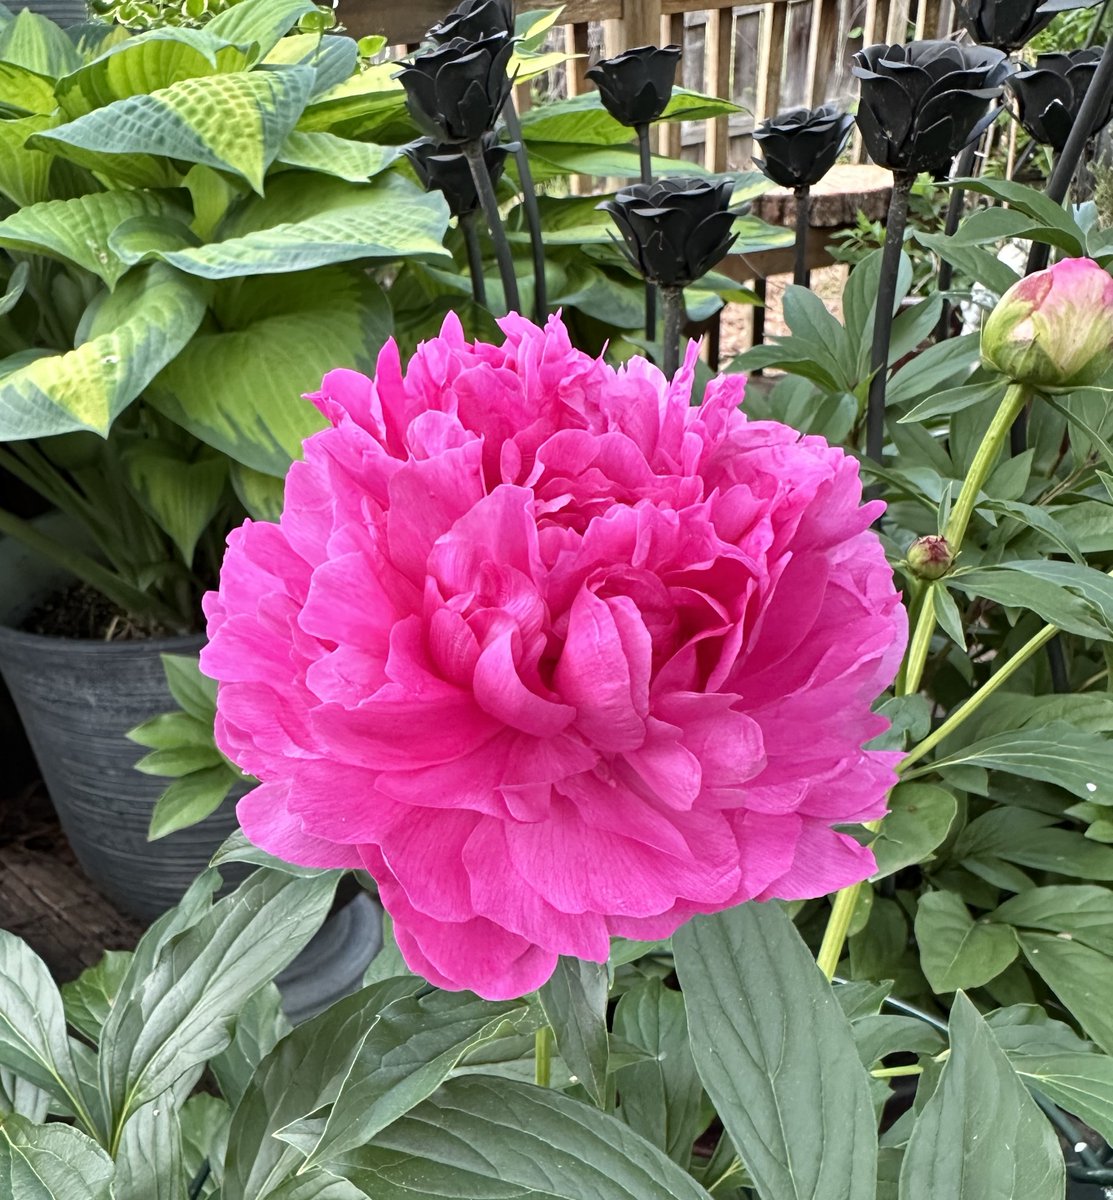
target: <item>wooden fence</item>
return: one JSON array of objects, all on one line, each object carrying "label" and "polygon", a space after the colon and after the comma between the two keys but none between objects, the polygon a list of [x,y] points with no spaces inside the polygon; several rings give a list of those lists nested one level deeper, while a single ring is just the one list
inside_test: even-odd
[{"label": "wooden fence", "polygon": [[[953,0],[767,0],[741,5],[700,0],[564,0],[562,18],[565,47],[579,56],[565,74],[562,91],[573,96],[591,87],[583,75],[591,62],[634,46],[671,41],[684,46],[684,85],[733,100],[747,111],[736,116],[704,122],[667,123],[659,127],[661,152],[702,162],[712,171],[745,168],[750,162],[750,134],[755,124],[789,106],[849,101],[855,92],[850,71],[852,53],[865,45],[947,35],[953,26]],[[418,44],[427,28],[447,12],[452,0],[339,0],[339,15],[353,35],[384,34],[393,45]],[[558,0],[516,0],[521,10],[558,7]]]}]

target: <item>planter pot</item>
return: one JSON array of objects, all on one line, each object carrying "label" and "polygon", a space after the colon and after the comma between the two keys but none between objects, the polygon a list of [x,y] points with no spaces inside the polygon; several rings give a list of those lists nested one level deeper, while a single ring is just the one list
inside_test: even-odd
[{"label": "planter pot", "polygon": [[18,711],[64,831],[83,869],[98,889],[121,910],[148,922],[176,903],[222,841],[236,828],[234,803],[229,802],[205,821],[153,843],[146,838],[152,808],[167,781],[142,775],[132,769],[145,750],[125,739],[126,732],[149,717],[176,707],[165,681],[159,653],[194,653],[203,645],[201,636],[122,642],[54,638],[19,631],[18,624],[36,605],[66,583],[66,577],[11,542],[0,544],[0,669]]}]

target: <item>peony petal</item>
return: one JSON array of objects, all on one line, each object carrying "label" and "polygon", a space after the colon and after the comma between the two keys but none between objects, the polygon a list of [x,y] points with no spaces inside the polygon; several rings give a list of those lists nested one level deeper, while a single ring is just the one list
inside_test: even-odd
[{"label": "peony petal", "polygon": [[280,859],[306,867],[356,869],[362,867],[362,859],[353,847],[330,842],[305,833],[298,818],[290,812],[287,804],[289,785],[283,782],[263,783],[240,799],[237,805],[237,817],[245,834],[253,843]]}]

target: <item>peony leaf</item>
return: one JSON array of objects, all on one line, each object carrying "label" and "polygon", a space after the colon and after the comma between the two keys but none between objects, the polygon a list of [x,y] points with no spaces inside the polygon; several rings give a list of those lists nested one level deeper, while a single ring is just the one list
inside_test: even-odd
[{"label": "peony leaf", "polygon": [[433,1097],[380,1133],[372,1146],[355,1149],[330,1163],[329,1169],[351,1180],[376,1200],[398,1200],[416,1196],[450,1196],[457,1200],[489,1200],[533,1196],[573,1200],[708,1200],[708,1193],[675,1163],[616,1119],[551,1089],[476,1075],[448,1080]]},{"label": "peony leaf", "polygon": [[148,969],[139,974],[139,954],[104,1027],[99,1053],[100,1081],[109,1123],[115,1134],[138,1108],[161,1094],[191,1068],[207,1061],[229,1045],[231,1022],[246,1000],[295,958],[326,917],[337,881],[336,873],[301,879],[278,872],[258,871],[229,896],[215,904],[182,934],[160,945]]},{"label": "peony leaf", "polygon": [[[176,779],[161,793],[152,812],[148,832],[148,840],[153,841],[204,820],[219,808],[239,778],[226,763],[220,763],[189,771]],[[159,774],[168,773],[160,770]]]},{"label": "peony leaf", "polygon": [[626,1066],[616,1073],[616,1084],[621,1100],[618,1116],[636,1132],[666,1152],[670,1158],[686,1169],[690,1163],[694,1141],[708,1127],[711,1111],[692,1057],[683,996],[652,977],[624,994],[617,1004],[614,1021],[615,1034],[649,1054],[647,1061]]},{"label": "peony leaf", "polygon": [[984,1200],[991,1196],[1023,1197],[1027,1200],[1062,1200],[1066,1183],[1063,1157],[1053,1131],[1024,1088],[986,1023],[965,996],[959,993],[950,1013],[951,1051],[936,1090],[917,1118],[905,1153],[900,1179],[900,1200]]},{"label": "peony leaf", "polygon": [[1001,973],[1016,957],[1019,951],[1016,935],[1010,927],[985,921],[975,922],[961,897],[951,891],[928,892],[920,898],[916,912],[915,927],[922,968],[933,990],[940,994],[983,985]]},{"label": "peony leaf", "polygon": [[116,1175],[112,1189],[112,1200],[182,1200],[182,1136],[174,1093],[169,1091],[139,1108],[125,1123],[116,1153]]},{"label": "peony leaf", "polygon": [[290,1032],[290,1025],[282,1012],[282,996],[276,985],[271,983],[252,996],[237,1015],[233,1040],[225,1050],[210,1062],[209,1067],[216,1079],[223,1095],[231,1105],[238,1105],[250,1084],[259,1065],[281,1039]]},{"label": "peony leaf", "polygon": [[1054,885],[1029,889],[1009,899],[990,914],[989,919],[1019,927],[1053,933],[1067,940],[1076,940],[1107,955],[1113,956],[1113,893],[1107,888],[1089,885]]},{"label": "peony leaf", "polygon": [[359,1048],[322,1130],[315,1129],[316,1122],[297,1122],[275,1135],[307,1152],[307,1165],[326,1164],[353,1148],[367,1143],[384,1129],[433,1094],[467,1052],[511,1030],[513,1021],[529,1011],[523,1001],[495,1003],[480,1000],[470,993],[435,992],[427,997],[403,996],[385,1008]]},{"label": "peony leaf", "polygon": [[372,371],[376,353],[390,334],[390,309],[382,290],[364,274],[340,268],[328,268],[318,272],[290,275],[278,283],[266,277],[226,286],[214,299],[213,306],[224,332],[201,334],[194,339],[149,387],[147,399],[174,422],[250,469],[282,478],[293,459],[300,456],[302,441],[325,425],[322,416],[303,396],[318,389],[324,373],[339,366]]},{"label": "peony leaf", "polygon": [[1018,933],[1019,942],[1030,965],[1059,998],[1085,1031],[1106,1053],[1113,1054],[1113,1012],[1110,1008],[1109,997],[1113,992],[1113,958],[1075,940],[1047,934],[1022,931]]},{"label": "peony leaf", "polygon": [[831,990],[785,912],[774,904],[749,903],[711,917],[697,917],[673,936],[677,969],[686,1002],[692,1050],[703,1083],[763,1200],[874,1200],[877,1145],[867,1071],[861,1064],[849,1024]]},{"label": "peony leaf", "polygon": [[162,654],[161,659],[169,688],[174,699],[185,713],[211,730],[216,710],[216,682],[201,674],[197,655],[184,655]]},{"label": "peony leaf", "polygon": [[95,1045],[100,1039],[101,1030],[129,969],[133,955],[130,951],[111,951],[106,951],[99,963],[84,970],[78,978],[62,985],[61,992],[67,1021]]},{"label": "peony leaf", "polygon": [[561,957],[552,976],[539,991],[539,999],[546,1018],[552,1027],[560,1054],[571,1073],[585,1089],[598,1107],[605,1108],[609,1050],[607,1024],[607,1008],[609,993],[608,969],[606,965]]},{"label": "peony leaf", "polygon": [[1104,1055],[1069,1053],[1043,1056],[1021,1056],[1013,1059],[1013,1066],[1023,1081],[1048,1099],[1083,1121],[1108,1141],[1113,1141],[1113,1058]]},{"label": "peony leaf", "polygon": [[112,1200],[115,1170],[112,1160],[97,1144],[77,1130],[61,1124],[34,1125],[20,1116],[10,1115],[0,1121],[0,1181],[6,1184],[6,1194],[17,1200]]},{"label": "peony leaf", "polygon": [[287,1034],[264,1058],[235,1110],[229,1132],[222,1200],[264,1200],[291,1171],[302,1164],[304,1156],[273,1136],[279,1129],[335,1100],[365,1037],[391,1002],[414,994],[425,985],[416,976],[384,980],[349,996]]},{"label": "peony leaf", "polygon": [[924,861],[946,838],[957,811],[957,801],[951,793],[936,786],[911,783],[898,785],[890,795],[890,810],[871,846],[877,860],[875,880],[884,878],[904,868]]}]

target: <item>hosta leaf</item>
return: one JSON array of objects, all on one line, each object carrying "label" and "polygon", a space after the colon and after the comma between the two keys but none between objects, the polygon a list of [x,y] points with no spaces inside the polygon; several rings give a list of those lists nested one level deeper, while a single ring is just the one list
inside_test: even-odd
[{"label": "hosta leaf", "polygon": [[248,202],[220,228],[222,239],[196,248],[155,254],[184,271],[211,279],[270,273],[285,273],[354,260],[423,256],[442,259],[448,255],[442,244],[448,221],[448,209],[440,195],[428,195],[398,175],[389,174],[366,186],[324,176],[291,172],[269,182],[266,197]]},{"label": "hosta leaf", "polygon": [[391,165],[400,154],[397,148],[356,141],[324,132],[308,132],[295,130],[288,137],[277,157],[278,162],[312,171],[330,175],[355,183],[365,182]]},{"label": "hosta leaf", "polygon": [[57,260],[73,263],[98,276],[112,289],[129,267],[109,246],[109,237],[120,224],[135,218],[179,214],[185,216],[164,194],[133,190],[97,192],[66,200],[52,200],[21,208],[0,223],[0,245],[8,249],[46,255]]},{"label": "hosta leaf", "polygon": [[282,38],[265,57],[265,63],[295,63],[312,67],[315,72],[313,98],[324,94],[353,76],[357,71],[360,55],[356,41],[348,36],[309,34],[289,34]]},{"label": "hosta leaf", "polygon": [[937,891],[921,896],[917,909],[915,927],[922,969],[934,991],[941,993],[979,986],[996,977],[1015,959],[1019,951],[1015,934],[1009,926],[973,920],[964,901],[954,892]]},{"label": "hosta leaf", "polygon": [[267,54],[303,15],[314,10],[313,0],[241,0],[215,17],[206,27],[207,34],[216,39],[253,48],[256,61]]},{"label": "hosta leaf", "polygon": [[115,418],[184,347],[199,325],[205,310],[204,292],[197,282],[157,263],[149,269],[131,273],[111,295],[104,295],[86,327],[86,340],[73,351],[41,357],[4,375],[0,365],[0,438],[11,440],[52,435],[87,428],[105,435]]},{"label": "hosta leaf", "polygon": [[773,904],[748,903],[717,915],[696,917],[673,936],[673,948],[688,1015],[692,1053],[704,1085],[762,1200],[874,1200],[877,1144],[867,1072],[860,1062],[849,1023],[786,912]]},{"label": "hosta leaf", "polygon": [[1051,1128],[1030,1097],[983,1019],[967,998],[958,994],[950,1014],[951,1052],[935,1092],[917,1117],[904,1157],[900,1180],[900,1200],[1049,1200],[1062,1200],[1065,1189],[1065,1168],[1059,1144]]},{"label": "hosta leaf", "polygon": [[55,84],[53,79],[8,61],[0,61],[0,109],[6,109],[19,114],[45,114],[53,112],[57,105],[54,92]]},{"label": "hosta leaf", "polygon": [[2,1194],[16,1200],[112,1200],[112,1183],[115,1171],[112,1160],[96,1143],[75,1129],[61,1124],[33,1125],[22,1117],[12,1115],[0,1120],[0,1184],[4,1189]]},{"label": "hosta leaf", "polygon": [[[521,115],[523,133],[527,141],[575,143],[582,145],[609,146],[626,144],[632,140],[631,130],[617,122],[603,106],[596,91],[589,91],[568,99],[534,107]],[[710,117],[725,116],[740,110],[731,102],[707,96],[681,88],[676,88],[663,116],[667,120],[700,120]]]},{"label": "hosta leaf", "polygon": [[253,470],[233,460],[229,465],[233,489],[247,512],[253,519],[277,522],[281,516],[284,500],[284,484],[282,480],[272,475]]},{"label": "hosta leaf", "polygon": [[120,44],[112,46],[97,58],[61,80],[57,86],[57,100],[67,118],[73,119],[119,100],[155,92],[186,79],[239,70],[247,64],[247,56],[239,48],[224,44],[207,31],[182,28],[157,28],[137,35]]},{"label": "hosta leaf", "polygon": [[59,25],[30,9],[23,9],[12,21],[0,28],[0,59],[56,80],[79,67],[81,60],[76,48]]},{"label": "hosta leaf", "polygon": [[222,456],[204,452],[191,458],[177,443],[145,438],[125,446],[121,458],[127,484],[132,493],[173,541],[186,565],[191,565],[197,543],[221,504],[228,478],[227,462]]},{"label": "hosta leaf", "polygon": [[372,370],[375,355],[390,333],[390,310],[382,291],[366,275],[331,267],[317,273],[291,276],[278,282],[264,278],[242,282],[227,297],[214,300],[214,307],[225,305],[224,333],[207,333],[196,337],[148,389],[148,398],[164,414],[212,446],[251,469],[281,477],[300,452],[302,441],[325,425],[322,416],[302,395],[319,389],[323,374],[337,366]]},{"label": "hosta leaf", "polygon": [[57,124],[57,115],[35,115],[15,120],[0,121],[0,190],[19,206],[30,206],[48,198],[50,193],[49,180],[52,156],[40,150],[29,148],[25,145],[28,138]]},{"label": "hosta leaf", "polygon": [[328,1166],[379,1200],[399,1200],[404,1196],[442,1196],[462,1200],[502,1200],[530,1196],[577,1200],[707,1200],[708,1194],[687,1173],[618,1120],[551,1089],[478,1075],[450,1079],[433,1097],[383,1131],[372,1146],[354,1150]]},{"label": "hosta leaf", "polygon": [[306,66],[285,68],[183,79],[153,93],[131,96],[104,106],[39,135],[38,144],[56,144],[84,151],[86,166],[100,155],[151,155],[226,169],[242,177],[261,194],[264,174],[297,121],[309,97],[314,75]]}]

